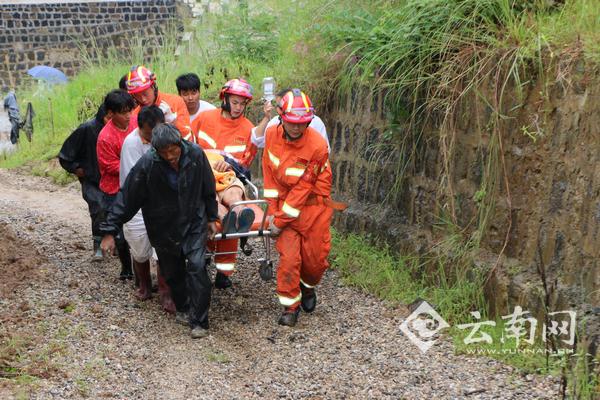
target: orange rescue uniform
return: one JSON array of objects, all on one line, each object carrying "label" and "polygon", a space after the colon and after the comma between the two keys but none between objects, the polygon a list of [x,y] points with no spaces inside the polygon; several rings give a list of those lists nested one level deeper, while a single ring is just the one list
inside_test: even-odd
[{"label": "orange rescue uniform", "polygon": [[269,202],[269,214],[274,216],[274,224],[282,230],[276,242],[276,247],[280,255],[280,261],[277,272],[277,294],[282,305],[295,310],[299,305],[301,298],[300,282],[310,289],[318,284],[329,265],[327,259],[330,249],[330,226],[334,210],[325,204],[331,194],[332,173],[328,157],[328,148],[326,142],[317,131],[309,127],[300,138],[294,141],[286,140],[283,128],[280,124],[267,129],[265,135],[265,147],[262,161],[264,185],[264,198]]},{"label": "orange rescue uniform", "polygon": [[[191,128],[189,112],[182,98],[177,95],[165,93],[158,91],[157,97],[154,105],[159,106],[163,101],[168,104],[176,119],[172,123],[179,131],[185,140],[192,141],[193,138]],[[137,120],[137,116],[142,107],[138,105],[133,111],[131,118]]]},{"label": "orange rescue uniform", "polygon": [[222,116],[222,110],[219,108],[201,113],[192,123],[191,127],[197,144],[205,150],[220,150],[232,156],[244,167],[249,167],[253,160],[257,152],[257,148],[251,141],[251,132],[254,126],[250,120],[243,116],[235,119],[228,119]]},{"label": "orange rescue uniform", "polygon": [[[228,119],[222,116],[222,110],[219,108],[201,113],[192,123],[192,130],[196,143],[206,151],[217,150],[225,152],[232,156],[244,167],[249,167],[257,152],[256,146],[251,143],[251,132],[254,125],[244,116],[234,119]],[[238,239],[228,239],[215,242],[208,241],[209,248],[213,248],[218,252],[226,252],[232,254],[221,254],[215,256],[215,266],[220,273],[229,276],[234,272],[238,246]]]}]

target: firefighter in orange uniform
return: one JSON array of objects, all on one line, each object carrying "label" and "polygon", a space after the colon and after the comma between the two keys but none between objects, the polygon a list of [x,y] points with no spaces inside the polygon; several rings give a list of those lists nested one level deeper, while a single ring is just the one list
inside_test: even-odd
[{"label": "firefighter in orange uniform", "polygon": [[[222,103],[220,108],[203,112],[192,122],[192,130],[196,143],[208,153],[214,152],[227,157],[231,161],[246,169],[250,166],[257,152],[256,146],[252,144],[250,139],[251,131],[254,126],[244,115],[247,105],[253,98],[251,85],[242,79],[234,79],[227,82],[220,91],[220,98]],[[216,248],[216,252],[228,252],[233,254],[223,254],[215,256],[215,265],[217,269],[217,274],[215,280],[215,287],[221,289],[229,288],[232,284],[230,277],[234,270],[237,256],[235,253],[238,248],[238,239],[229,239],[207,244],[210,248]],[[254,218],[254,213],[251,208],[246,208],[237,215],[234,210],[224,218],[229,218],[237,228],[248,225]],[[232,168],[226,161],[212,164],[213,168],[216,172],[226,172]],[[239,197],[244,195],[243,186],[241,182],[233,184],[234,188],[240,190]]]},{"label": "firefighter in orange uniform", "polygon": [[179,131],[184,139],[193,142],[193,138],[190,125],[190,116],[184,101],[177,95],[165,93],[159,91],[156,83],[156,75],[144,66],[133,66],[126,76],[126,83],[127,92],[133,96],[138,105],[133,111],[131,119],[136,119],[141,107],[155,105],[159,107],[163,112],[165,116],[165,122],[174,125]]},{"label": "firefighter in orange uniform", "polygon": [[264,180],[264,197],[269,203],[269,228],[273,236],[278,236],[276,246],[281,258],[277,272],[277,295],[284,310],[278,321],[280,325],[295,326],[301,308],[308,313],[314,311],[317,301],[315,289],[329,265],[327,259],[330,249],[330,228],[333,212],[338,203],[330,201],[332,174],[328,159],[328,144],[319,133],[308,126],[315,114],[309,97],[298,89],[294,89],[283,96],[278,106],[280,117],[280,123],[267,129],[265,135],[265,148],[262,161]]}]

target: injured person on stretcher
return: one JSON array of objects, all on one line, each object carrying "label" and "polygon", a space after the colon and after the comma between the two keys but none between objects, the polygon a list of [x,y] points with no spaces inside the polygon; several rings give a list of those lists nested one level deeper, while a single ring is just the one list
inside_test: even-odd
[{"label": "injured person on stretcher", "polygon": [[[252,229],[264,228],[265,220],[263,210],[255,204],[244,204],[246,199],[244,184],[243,180],[249,183],[240,167],[235,162],[233,158],[225,156],[218,151],[204,150],[213,171],[216,185],[220,231],[223,236],[218,240],[212,240],[207,243],[209,253],[214,255],[214,260],[217,271],[214,284],[217,289],[225,289],[232,286],[231,276],[234,272],[237,259],[238,248],[240,243],[238,238],[242,238],[242,250],[246,253],[250,250],[246,246],[247,240],[244,236]],[[227,238],[227,235],[238,235],[234,238]]]},{"label": "injured person on stretcher", "polygon": [[236,203],[245,200],[245,192],[244,185],[238,177],[230,164],[226,161],[224,156],[217,152],[204,151],[211,165],[215,179],[218,207],[218,215],[221,221],[222,232],[226,234],[235,233],[244,233],[249,231],[255,219],[255,211],[249,207],[245,207],[241,209],[230,210],[231,206]]}]

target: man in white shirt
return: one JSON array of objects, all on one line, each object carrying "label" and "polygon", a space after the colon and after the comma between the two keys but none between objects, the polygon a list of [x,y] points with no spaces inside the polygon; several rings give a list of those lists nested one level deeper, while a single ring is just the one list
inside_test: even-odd
[{"label": "man in white shirt", "polygon": [[200,99],[200,79],[195,73],[189,73],[179,76],[176,80],[176,85],[179,95],[184,101],[190,115],[190,123],[196,119],[201,112],[217,108],[213,105]]},{"label": "man in white shirt", "polygon": [[[265,115],[263,119],[256,127],[252,129],[251,142],[259,148],[264,148],[265,142],[264,132],[265,132],[267,128],[280,123],[279,115],[269,119],[272,108],[271,104],[265,104],[264,109]],[[310,123],[309,126],[317,131],[327,142],[329,152],[331,152],[330,144],[324,123],[318,116],[314,115],[314,117]],[[284,95],[292,90],[290,87],[277,92],[275,100],[278,105]]]},{"label": "man in white shirt", "polygon": [[[151,149],[152,129],[157,125],[165,122],[164,114],[158,106],[153,105],[141,109],[137,117],[138,127],[125,138],[121,151],[119,176],[120,186],[123,187],[128,174],[140,158]],[[140,300],[145,300],[151,297],[152,282],[150,272],[150,258],[156,256],[148,238],[141,210],[139,210],[135,216],[123,226],[124,235],[129,244],[135,270],[139,285],[136,295]],[[175,312],[175,306],[170,294],[170,290],[158,267],[159,294],[163,308],[167,311],[173,313]]]}]

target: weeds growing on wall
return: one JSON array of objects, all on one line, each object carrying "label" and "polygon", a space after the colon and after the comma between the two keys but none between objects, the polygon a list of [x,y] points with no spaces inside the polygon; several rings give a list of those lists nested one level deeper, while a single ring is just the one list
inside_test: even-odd
[{"label": "weeds growing on wall", "polygon": [[[444,251],[431,250],[429,263],[420,267],[430,271],[440,262],[445,267],[438,272],[460,278],[463,272],[474,269],[471,256],[485,236],[499,191],[505,196],[508,212],[506,219],[507,232],[500,256],[506,247],[512,222],[510,189],[504,157],[505,127],[522,105],[522,95],[536,82],[541,82],[542,93],[555,81],[568,85],[570,72],[578,59],[600,62],[600,8],[595,0],[539,1],[492,0],[400,0],[378,2],[376,7],[364,9],[359,12],[337,14],[338,21],[323,32],[330,45],[344,60],[343,70],[339,75],[339,86],[345,94],[356,89],[357,83],[385,93],[389,117],[394,127],[384,141],[375,145],[371,161],[379,163],[384,160],[395,174],[395,184],[387,200],[397,201],[405,185],[405,176],[422,174],[419,158],[424,141],[437,141],[442,167],[438,184],[438,217]],[[482,104],[485,109],[468,109],[474,121],[488,121],[477,130],[486,135],[488,145],[481,157],[482,178],[480,187],[473,199],[478,208],[477,217],[465,223],[457,217],[457,198],[453,183],[457,123],[467,105]],[[523,129],[523,133],[535,140],[544,134],[539,122]],[[444,260],[443,254],[464,254]],[[486,275],[475,278],[483,285]],[[484,111],[487,118],[479,118]]]}]

